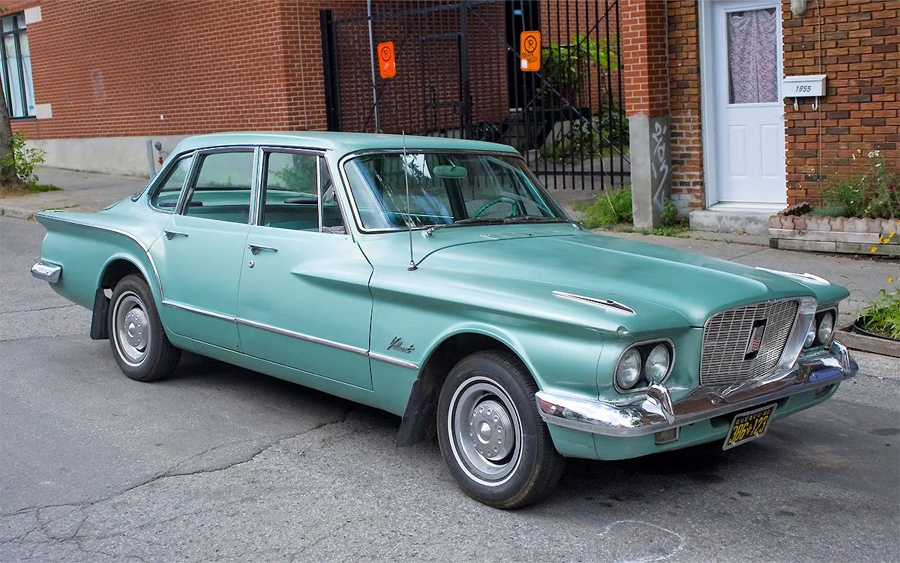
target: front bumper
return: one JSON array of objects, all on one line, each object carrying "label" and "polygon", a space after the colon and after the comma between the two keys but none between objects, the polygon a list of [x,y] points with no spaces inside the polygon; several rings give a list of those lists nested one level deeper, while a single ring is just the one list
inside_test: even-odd
[{"label": "front bumper", "polygon": [[800,362],[789,372],[722,387],[700,387],[673,403],[669,389],[660,385],[651,385],[646,399],[641,402],[624,405],[601,401],[595,401],[540,391],[536,395],[537,406],[542,417],[547,423],[601,435],[624,437],[642,436],[694,423],[781,399],[796,394],[835,384],[856,375],[858,367],[845,346],[835,340],[829,349],[819,356]]},{"label": "front bumper", "polygon": [[61,274],[62,268],[61,266],[41,261],[33,265],[31,272],[35,278],[54,284],[58,282]]}]

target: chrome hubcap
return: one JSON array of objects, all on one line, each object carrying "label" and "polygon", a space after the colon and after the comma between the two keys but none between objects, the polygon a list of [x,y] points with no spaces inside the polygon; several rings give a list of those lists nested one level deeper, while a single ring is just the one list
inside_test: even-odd
[{"label": "chrome hubcap", "polygon": [[507,481],[515,471],[521,459],[522,428],[518,413],[506,392],[490,379],[474,376],[458,388],[451,400],[448,425],[453,453],[461,468],[474,480],[487,486],[497,486]]},{"label": "chrome hubcap", "polygon": [[150,322],[143,303],[138,295],[132,292],[124,292],[115,303],[113,314],[113,336],[118,351],[123,361],[133,366],[139,365],[146,357],[151,338]]},{"label": "chrome hubcap", "polygon": [[514,439],[507,439],[507,437],[512,438],[512,430],[510,416],[504,407],[495,400],[489,399],[481,402],[472,410],[470,418],[470,430],[469,435],[472,439],[473,448],[481,455],[491,461],[498,461],[508,456],[514,444]]}]

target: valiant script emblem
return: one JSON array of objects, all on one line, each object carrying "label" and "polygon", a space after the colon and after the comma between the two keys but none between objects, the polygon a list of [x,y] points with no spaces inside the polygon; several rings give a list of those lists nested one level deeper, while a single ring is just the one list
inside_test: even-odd
[{"label": "valiant script emblem", "polygon": [[404,347],[402,339],[399,337],[394,337],[391,342],[387,349],[388,350],[395,350],[406,353],[410,353],[415,349],[414,344],[409,345],[408,347]]}]

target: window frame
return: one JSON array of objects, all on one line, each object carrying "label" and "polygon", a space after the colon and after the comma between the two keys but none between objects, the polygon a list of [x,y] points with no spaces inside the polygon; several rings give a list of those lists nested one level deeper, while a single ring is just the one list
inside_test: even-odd
[{"label": "window frame", "polygon": [[[156,176],[154,181],[149,184],[150,188],[145,188],[134,197],[132,201],[137,201],[143,193],[147,193],[147,205],[154,211],[171,215],[177,213],[187,182],[194,168],[197,151],[191,150],[180,154],[171,159],[169,165]],[[178,199],[174,208],[163,208],[153,205],[152,201],[159,193],[177,167],[180,162],[186,159],[190,160],[188,171],[182,184]]]},{"label": "window frame", "polygon": [[193,193],[205,157],[211,154],[224,153],[253,153],[253,159],[251,167],[251,177],[248,220],[246,224],[250,225],[255,224],[257,214],[256,203],[259,199],[253,195],[258,191],[259,181],[260,151],[258,146],[248,145],[235,145],[231,146],[208,147],[197,149],[194,153],[192,165],[184,185],[175,211],[175,215],[190,216],[186,214],[188,199]]},{"label": "window frame", "polygon": [[267,227],[262,222],[264,218],[264,196],[267,189],[268,155],[272,153],[307,155],[316,157],[316,185],[318,229],[315,233],[334,235],[334,233],[323,233],[324,215],[322,192],[322,170],[327,171],[332,183],[335,194],[335,199],[346,233],[350,234],[348,221],[342,205],[340,192],[338,188],[335,176],[331,170],[325,150],[321,149],[285,147],[265,145],[258,147],[259,153],[257,175],[257,189],[255,201],[256,212],[252,224],[258,226]]},{"label": "window frame", "polygon": [[[21,44],[21,38],[23,34],[27,35],[27,24],[20,28],[17,23],[20,16],[24,19],[24,11],[0,17],[0,55],[2,62],[0,69],[5,79],[3,86],[3,94],[6,100],[8,113],[11,120],[30,119],[36,119],[35,110],[36,103],[29,109],[28,98]],[[9,70],[5,40],[6,36],[13,36],[16,47],[16,64],[18,68],[18,78],[23,115],[19,116],[13,115],[13,105],[10,101],[11,93]],[[12,20],[12,31],[3,31],[2,24],[4,20]],[[31,90],[34,95],[33,79],[32,77]]]}]

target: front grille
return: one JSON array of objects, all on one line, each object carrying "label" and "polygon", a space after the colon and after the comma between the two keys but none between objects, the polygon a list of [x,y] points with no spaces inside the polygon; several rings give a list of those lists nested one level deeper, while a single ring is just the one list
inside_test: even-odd
[{"label": "front grille", "polygon": [[[700,385],[718,386],[736,383],[769,373],[775,368],[786,344],[797,315],[799,304],[796,300],[785,300],[758,303],[729,310],[719,313],[709,319],[704,330],[700,369]],[[765,328],[758,353],[747,355],[747,348],[754,325],[759,326],[761,320],[765,320]]]}]

